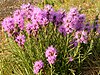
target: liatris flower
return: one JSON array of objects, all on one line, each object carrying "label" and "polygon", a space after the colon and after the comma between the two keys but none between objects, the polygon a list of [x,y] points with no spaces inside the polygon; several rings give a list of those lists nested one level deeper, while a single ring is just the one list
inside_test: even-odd
[{"label": "liatris flower", "polygon": [[48,20],[47,17],[46,12],[45,12],[39,8],[38,7],[34,7],[34,13],[33,11],[31,19],[34,24],[34,20],[36,20],[36,22],[40,25],[44,26],[48,24]]},{"label": "liatris flower", "polygon": [[83,43],[87,43],[88,38],[87,34],[88,35],[86,31],[82,30],[84,31],[79,31],[75,32],[75,37],[73,38],[75,38],[77,42]]},{"label": "liatris flower", "polygon": [[10,37],[11,35],[14,31],[15,27],[14,23],[14,19],[10,17],[8,17],[4,19],[2,23],[2,27],[3,25],[4,31],[6,31]]},{"label": "liatris flower", "polygon": [[58,30],[59,32],[64,34],[65,37],[67,35],[65,34],[69,34],[73,32],[73,28],[71,24],[70,26],[70,23],[67,23],[64,25],[59,26]]},{"label": "liatris flower", "polygon": [[18,17],[19,16],[24,17],[25,15],[25,14],[22,10],[18,9],[13,12],[13,17]]},{"label": "liatris flower", "polygon": [[[79,14],[78,10],[75,8],[70,9],[70,11],[67,13],[67,15],[63,18],[63,24],[61,25],[61,27],[58,28],[59,30],[61,30],[62,27],[64,29],[64,32],[63,32],[65,36],[66,34],[69,34],[72,33],[73,31],[79,31],[79,30],[83,30],[84,27],[85,15],[84,14]],[[60,31],[61,34],[62,32]],[[65,33],[67,33],[65,34]],[[63,30],[62,30],[63,31]]]},{"label": "liatris flower", "polygon": [[40,61],[36,61],[34,64],[34,68],[33,66],[34,70],[34,73],[37,74],[38,74],[40,70],[44,67],[44,62],[43,64],[42,60],[38,60]]},{"label": "liatris flower", "polygon": [[54,8],[53,10],[52,5],[45,5],[44,8],[44,10],[48,12],[49,11],[54,11]]},{"label": "liatris flower", "polygon": [[14,19],[15,23],[20,30],[23,30],[24,28],[24,18],[23,17],[19,15],[19,16],[14,17]]},{"label": "liatris flower", "polygon": [[70,42],[70,48],[77,47],[78,46],[78,42],[75,40],[74,40]]},{"label": "liatris flower", "polygon": [[59,26],[58,30],[61,34],[62,33],[65,37],[67,33],[66,31],[66,27],[64,25],[60,25],[62,26]]},{"label": "liatris flower", "polygon": [[69,57],[69,61],[72,62],[73,60],[73,58],[71,57]]},{"label": "liatris flower", "polygon": [[89,33],[90,32],[92,27],[91,27],[89,23],[88,23],[84,26],[84,30],[88,32]]},{"label": "liatris flower", "polygon": [[47,58],[47,60],[49,63],[50,64],[54,64],[56,60],[56,57],[55,56],[51,56]]},{"label": "liatris flower", "polygon": [[46,13],[47,19],[50,21],[48,22],[53,22],[55,12],[51,5],[45,5],[44,9],[42,10]]},{"label": "liatris flower", "polygon": [[35,33],[39,28],[38,23],[37,25],[37,21],[36,23],[35,20],[33,24],[29,23],[26,25],[26,30],[28,34],[31,34],[33,31],[34,35]]},{"label": "liatris flower", "polygon": [[20,30],[23,30],[24,28],[24,13],[20,10],[16,10],[15,12],[14,10],[13,16],[14,22]]},{"label": "liatris flower", "polygon": [[52,46],[50,46],[50,48],[49,46],[47,50],[46,48],[45,56],[47,57],[47,62],[48,60],[49,64],[54,64],[57,56],[57,52],[55,48]]},{"label": "liatris flower", "polygon": [[62,25],[63,21],[63,19],[65,16],[66,15],[64,10],[60,10],[56,12],[55,11],[53,18],[53,23],[57,26],[58,26]]},{"label": "liatris flower", "polygon": [[27,19],[31,19],[34,9],[34,5],[33,7],[30,3],[26,4],[23,4],[21,7],[21,12],[24,13],[24,17]]},{"label": "liatris flower", "polygon": [[15,40],[18,44],[20,46],[24,46],[25,40],[25,36],[24,35],[20,35],[18,36],[17,36]]}]

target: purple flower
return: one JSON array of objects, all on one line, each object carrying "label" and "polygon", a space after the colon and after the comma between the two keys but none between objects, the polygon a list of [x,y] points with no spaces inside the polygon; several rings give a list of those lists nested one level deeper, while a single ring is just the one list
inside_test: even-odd
[{"label": "purple flower", "polygon": [[84,30],[85,30],[89,33],[90,32],[92,27],[91,27],[89,23],[88,23],[84,26]]},{"label": "purple flower", "polygon": [[37,7],[34,7],[34,13],[33,11],[31,19],[34,24],[34,20],[35,21],[40,25],[44,26],[48,24],[48,20],[47,17],[46,12]]},{"label": "purple flower", "polygon": [[49,11],[54,11],[54,8],[53,10],[52,5],[45,5],[44,8],[44,10],[48,12]]},{"label": "purple flower", "polygon": [[84,14],[80,14],[79,17],[79,22],[81,22],[81,23],[85,21],[85,15]]},{"label": "purple flower", "polygon": [[43,10],[46,14],[47,18],[49,21],[49,22],[53,22],[54,18],[55,12],[51,5],[46,5]]},{"label": "purple flower", "polygon": [[37,32],[37,31],[39,28],[38,23],[37,25],[37,21],[36,23],[35,20],[33,24],[29,23],[26,25],[26,30],[28,34],[31,34],[33,31],[33,33]]},{"label": "purple flower", "polygon": [[69,57],[69,61],[72,62],[73,60],[73,58],[71,57]]},{"label": "purple flower", "polygon": [[15,24],[17,24],[17,28],[18,26],[20,30],[23,30],[24,28],[24,18],[23,17],[19,15],[20,16],[15,16],[14,19]]},{"label": "purple flower", "polygon": [[15,27],[14,23],[14,19],[10,17],[8,17],[4,19],[2,23],[2,27],[3,25],[4,31],[6,31],[10,37],[11,35],[14,31]]},{"label": "purple flower", "polygon": [[65,24],[64,24],[60,26],[59,26],[58,30],[59,32],[64,34],[65,37],[67,35],[65,34],[69,34],[73,32],[73,30],[74,30],[72,25],[70,24],[72,23],[67,23]]},{"label": "purple flower", "polygon": [[66,31],[66,27],[64,25],[60,25],[62,26],[59,26],[58,30],[61,34],[62,33],[65,37],[67,33]]},{"label": "purple flower", "polygon": [[70,42],[70,48],[77,47],[78,45],[77,41],[75,40],[74,40]]},{"label": "purple flower", "polygon": [[23,12],[21,12],[23,11],[18,9],[14,11],[13,16],[14,17],[15,17],[19,16],[24,17],[25,13]]},{"label": "purple flower", "polygon": [[54,64],[56,60],[56,57],[55,56],[51,56],[47,58],[47,60],[49,63],[50,64]]},{"label": "purple flower", "polygon": [[65,11],[61,10],[60,10],[56,12],[55,12],[53,16],[53,22],[56,26],[60,26],[62,24],[63,20],[63,18],[64,18],[66,14],[65,15]]},{"label": "purple flower", "polygon": [[97,27],[98,27],[96,30],[97,34],[100,34],[100,25],[99,23]]},{"label": "purple flower", "polygon": [[18,44],[20,46],[24,46],[25,40],[25,36],[24,35],[20,35],[18,36],[17,36],[15,40]]},{"label": "purple flower", "polygon": [[[65,36],[65,33],[68,34],[72,33],[73,31],[77,31],[85,29],[84,28],[85,15],[83,14],[79,14],[78,10],[76,9],[78,8],[71,8],[69,12],[68,12],[66,16],[65,14],[65,17],[63,19],[63,23],[61,27],[59,28],[63,27],[64,30],[61,30],[65,32],[62,33],[64,33]],[[59,32],[61,33],[61,31]]]},{"label": "purple flower", "polygon": [[33,7],[30,3],[26,4],[23,4],[21,7],[21,12],[24,13],[24,17],[26,17],[26,19],[31,19],[34,9],[34,5]]},{"label": "purple flower", "polygon": [[77,42],[83,43],[87,43],[88,38],[87,34],[88,35],[86,31],[82,30],[84,31],[79,31],[75,32],[75,37],[73,38],[75,38]]},{"label": "purple flower", "polygon": [[50,46],[50,48],[49,46],[47,50],[46,48],[45,56],[47,57],[47,62],[48,60],[49,64],[54,64],[56,60],[57,54],[57,53],[56,49],[52,46]]},{"label": "purple flower", "polygon": [[38,60],[40,61],[36,61],[34,64],[34,68],[33,66],[34,70],[33,70],[35,74],[39,74],[38,73],[44,66],[44,62],[43,64],[42,60]]},{"label": "purple flower", "polygon": [[77,8],[71,8],[68,14],[74,17],[75,15],[76,17],[79,13]]}]

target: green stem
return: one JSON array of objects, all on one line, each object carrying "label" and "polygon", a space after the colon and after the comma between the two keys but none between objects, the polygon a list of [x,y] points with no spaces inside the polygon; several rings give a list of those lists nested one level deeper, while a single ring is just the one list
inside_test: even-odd
[{"label": "green stem", "polygon": [[51,70],[51,75],[53,75],[52,68],[52,64],[50,64]]},{"label": "green stem", "polygon": [[80,68],[81,70],[80,66],[81,68],[80,64],[81,60],[80,55],[80,49],[79,51],[79,69],[78,67],[79,71],[79,75],[80,73]]},{"label": "green stem", "polygon": [[[66,47],[67,47],[65,53],[66,54],[68,55],[68,49],[69,37],[69,33],[67,36]],[[66,65],[67,69],[67,75],[68,75],[68,64]]]},{"label": "green stem", "polygon": [[39,75],[42,75],[42,71],[41,69]]},{"label": "green stem", "polygon": [[80,46],[80,44],[79,42],[76,50],[74,54],[74,57],[77,56]]}]

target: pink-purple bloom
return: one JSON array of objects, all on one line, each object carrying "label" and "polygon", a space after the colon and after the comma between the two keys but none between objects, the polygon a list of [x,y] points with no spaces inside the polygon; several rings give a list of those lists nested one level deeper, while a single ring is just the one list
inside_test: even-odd
[{"label": "pink-purple bloom", "polygon": [[27,4],[23,4],[21,7],[21,12],[24,13],[24,17],[27,19],[31,19],[32,15],[33,15],[34,7],[34,6],[29,3]]},{"label": "pink-purple bloom", "polygon": [[73,58],[71,57],[69,57],[69,61],[72,62],[73,60]]},{"label": "pink-purple bloom", "polygon": [[28,34],[31,34],[33,32],[35,34],[39,28],[38,24],[36,24],[38,23],[34,21],[34,23],[30,24],[32,23],[28,23],[26,26],[26,30]]},{"label": "pink-purple bloom", "polygon": [[18,36],[17,36],[15,40],[18,44],[19,46],[23,46],[25,42],[25,36],[24,35],[20,35]]},{"label": "pink-purple bloom", "polygon": [[7,32],[10,37],[11,35],[14,31],[15,27],[14,23],[14,19],[12,17],[8,17],[4,19],[2,23],[2,27],[5,29],[3,30]]},{"label": "pink-purple bloom", "polygon": [[56,60],[57,55],[57,51],[53,46],[49,46],[51,47],[48,47],[48,49],[46,49],[45,55],[47,59],[47,60],[49,63],[50,64],[54,64]]},{"label": "pink-purple bloom", "polygon": [[20,30],[23,30],[24,28],[24,18],[23,17],[19,15],[19,16],[14,17],[14,21],[17,26]]},{"label": "pink-purple bloom", "polygon": [[77,47],[78,45],[78,43],[75,39],[71,41],[70,44],[70,48]]},{"label": "pink-purple bloom", "polygon": [[75,32],[75,37],[73,38],[75,38],[77,42],[83,43],[87,43],[88,37],[87,31],[86,31],[82,30],[84,31],[79,31]]},{"label": "pink-purple bloom", "polygon": [[84,30],[88,32],[89,33],[90,32],[92,27],[91,27],[89,23],[88,23],[84,26]]},{"label": "pink-purple bloom", "polygon": [[40,70],[44,67],[44,62],[43,64],[42,60],[38,60],[40,61],[36,61],[34,64],[33,70],[34,68],[33,72],[36,74],[38,74]]},{"label": "pink-purple bloom", "polygon": [[[60,25],[58,29],[60,33],[64,33],[64,35],[72,33],[74,31],[76,31],[83,30],[84,26],[85,16],[84,14],[79,14],[78,10],[76,9],[78,8],[71,8],[69,12],[67,14],[63,19],[63,24],[61,26]],[[64,30],[62,30],[63,27]]]},{"label": "pink-purple bloom", "polygon": [[47,17],[46,12],[41,9],[37,7],[34,7],[34,11],[33,11],[31,19],[34,24],[34,20],[35,21],[40,25],[44,26],[48,24],[48,20]]}]

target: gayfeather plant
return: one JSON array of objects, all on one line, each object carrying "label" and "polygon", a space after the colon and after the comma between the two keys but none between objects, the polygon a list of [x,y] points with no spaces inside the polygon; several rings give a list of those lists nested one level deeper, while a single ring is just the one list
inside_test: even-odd
[{"label": "gayfeather plant", "polygon": [[33,66],[34,70],[34,73],[37,74],[38,74],[38,73],[44,66],[43,62],[41,61],[43,60],[38,60],[40,61],[36,61],[34,64],[34,68]]},{"label": "gayfeather plant", "polygon": [[18,44],[20,46],[24,46],[25,40],[25,36],[24,35],[20,35],[18,36],[17,36],[15,40]]},{"label": "gayfeather plant", "polygon": [[[100,40],[99,35],[100,37],[100,32],[98,19],[95,19],[95,20],[91,27],[91,23],[86,21],[86,17],[85,14],[79,12],[78,8],[72,8],[67,12],[64,10],[63,9],[55,10],[52,5],[45,5],[44,8],[40,8],[36,6],[34,6],[29,3],[27,4],[23,4],[19,9],[15,10],[11,16],[4,18],[2,22],[2,26],[6,35],[7,32],[7,40],[9,44],[6,46],[9,50],[7,51],[11,52],[11,58],[13,59],[8,61],[12,63],[6,63],[10,66],[11,64],[11,72],[15,73],[15,75],[22,75],[20,74],[27,75],[32,75],[36,74],[41,75],[69,75],[73,74],[74,75],[78,75],[82,74],[82,68],[85,64],[84,63],[92,52],[96,48],[98,48],[98,44],[96,47],[95,42],[96,40]],[[4,67],[2,72],[3,73],[3,71],[6,71]],[[5,75],[7,75],[6,74],[2,74]]]},{"label": "gayfeather plant", "polygon": [[55,48],[52,47],[54,46],[50,46],[50,48],[49,46],[47,50],[46,48],[45,56],[47,57],[47,62],[48,60],[49,64],[54,64],[56,60],[57,54],[57,52]]}]

